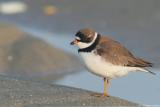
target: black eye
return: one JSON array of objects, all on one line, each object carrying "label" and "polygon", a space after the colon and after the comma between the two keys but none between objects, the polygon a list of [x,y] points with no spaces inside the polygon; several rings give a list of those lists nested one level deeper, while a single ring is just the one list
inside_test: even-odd
[{"label": "black eye", "polygon": [[84,35],[80,32],[78,32],[78,34],[77,32],[75,36],[79,37],[81,40],[82,41],[83,41]]},{"label": "black eye", "polygon": [[80,38],[81,38],[83,34],[81,32],[77,32],[75,36],[79,37]]},{"label": "black eye", "polygon": [[80,32],[77,32],[75,36],[79,37],[81,39],[77,41],[80,41],[86,43],[87,43],[91,42],[91,38],[87,38],[87,36]]}]

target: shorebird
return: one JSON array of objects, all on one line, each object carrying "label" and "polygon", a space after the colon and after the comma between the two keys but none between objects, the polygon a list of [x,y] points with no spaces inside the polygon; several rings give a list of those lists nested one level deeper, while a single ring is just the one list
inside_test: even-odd
[{"label": "shorebird", "polygon": [[118,42],[106,36],[104,36],[92,29],[88,28],[85,28],[80,30],[74,35],[76,36],[74,41],[71,42],[71,45],[76,45],[79,47],[78,52],[81,56],[88,70],[89,71],[94,74],[99,75],[97,76],[103,77],[104,81],[104,92],[101,94],[97,94],[97,96],[109,96],[108,91],[109,84],[110,80],[114,78],[119,77],[126,75],[130,72],[137,71],[147,72],[152,74],[156,74],[155,73],[150,71],[145,67],[152,67],[153,64],[150,62],[146,61],[143,59],[136,57],[128,50]]}]

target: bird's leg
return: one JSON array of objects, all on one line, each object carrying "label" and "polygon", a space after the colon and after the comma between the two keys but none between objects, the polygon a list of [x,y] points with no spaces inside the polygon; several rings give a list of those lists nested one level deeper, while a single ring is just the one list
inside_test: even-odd
[{"label": "bird's leg", "polygon": [[105,78],[103,78],[104,84],[104,89],[103,93],[96,93],[92,94],[92,96],[99,97],[109,97],[108,90],[109,83],[109,79]]},{"label": "bird's leg", "polygon": [[109,79],[105,78],[104,79],[104,89],[103,96],[105,96],[109,97],[108,91],[109,83]]}]

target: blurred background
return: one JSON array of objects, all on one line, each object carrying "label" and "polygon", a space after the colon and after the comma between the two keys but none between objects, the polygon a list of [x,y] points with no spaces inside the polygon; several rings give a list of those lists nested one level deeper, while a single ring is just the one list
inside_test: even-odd
[{"label": "blurred background", "polygon": [[12,0],[0,0],[0,75],[4,75],[37,81],[76,87],[89,90],[100,92],[103,90],[103,83],[102,78],[93,75],[86,71],[78,55],[77,48],[69,45],[70,41],[74,38],[74,34],[80,29],[86,27],[90,27],[101,33],[119,41],[137,56],[148,60],[154,63],[155,67],[150,70],[157,73],[156,77],[145,73],[132,73],[127,76],[113,80],[109,91],[111,95],[123,98],[132,101],[146,105],[160,105],[160,75],[159,71],[160,63],[160,0],[83,0]]}]

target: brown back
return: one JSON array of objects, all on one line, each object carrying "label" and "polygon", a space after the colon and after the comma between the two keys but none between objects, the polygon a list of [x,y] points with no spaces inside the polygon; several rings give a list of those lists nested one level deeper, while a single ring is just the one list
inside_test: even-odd
[{"label": "brown back", "polygon": [[134,67],[151,67],[152,65],[152,63],[151,63],[139,58],[137,58],[123,46],[118,42],[111,39],[107,37],[101,37],[101,38],[99,42],[99,43],[96,48],[97,48],[97,49],[96,53],[100,55],[104,58],[106,59],[104,60],[111,62],[112,64],[119,65]]}]

